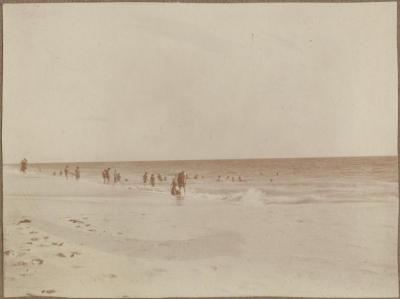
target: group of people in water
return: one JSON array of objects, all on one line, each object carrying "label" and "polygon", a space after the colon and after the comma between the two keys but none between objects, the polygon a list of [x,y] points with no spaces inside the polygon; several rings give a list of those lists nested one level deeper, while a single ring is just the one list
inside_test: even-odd
[{"label": "group of people in water", "polygon": [[[156,181],[156,176],[153,174],[151,174],[150,179],[147,172],[145,172],[143,176],[143,183],[146,184],[148,183],[146,182],[150,182],[150,183],[154,188]],[[159,182],[166,181],[167,179],[167,177],[165,176],[160,175],[162,174],[157,174],[157,178]]]},{"label": "group of people in water", "polygon": [[[105,168],[102,172],[103,183],[106,184],[111,182],[110,176],[110,172],[111,168]],[[114,169],[113,176],[113,183],[115,184],[121,182],[121,174],[116,170],[118,169]]]},{"label": "group of people in water", "polygon": [[[175,175],[172,179],[170,186],[170,194],[182,198],[186,191],[186,185],[189,178],[188,174],[183,170]],[[155,187],[156,183],[156,178],[159,182],[163,182],[167,181],[167,177],[160,174],[155,175],[153,174],[149,175],[146,171],[143,176],[143,183],[145,184],[150,183],[151,187]],[[69,166],[70,165],[66,165],[63,170],[59,170],[59,175],[62,176],[64,175],[67,180],[72,176],[77,180],[80,180],[81,174],[79,166],[75,167],[74,171],[70,171]],[[104,184],[112,182],[111,177],[111,168],[109,167],[104,169],[103,169],[101,173]],[[121,174],[114,168],[113,177],[113,183],[115,184],[121,182]],[[216,180],[216,181],[220,182],[225,181],[230,181],[235,182],[236,178],[233,176],[226,176],[225,180],[220,174]],[[24,158],[20,163],[20,171],[24,173],[26,172],[28,165],[28,161]],[[204,177],[197,174],[192,179],[199,179]],[[240,176],[238,176],[237,181],[241,182],[245,180]],[[53,171],[53,176],[57,175],[57,171]],[[126,178],[125,181],[129,181]]]},{"label": "group of people in water", "polygon": [[[230,181],[235,182],[236,180],[234,176],[226,176],[225,179],[225,181]],[[221,175],[219,175],[216,181],[221,182],[224,180]],[[245,180],[240,176],[238,176],[237,181],[242,182]]]},{"label": "group of people in water", "polygon": [[[173,177],[170,187],[170,191],[171,195],[179,196],[183,196],[185,192],[186,182],[188,178],[188,174],[184,171],[182,171]],[[156,177],[153,173],[149,176],[148,172],[145,172],[143,176],[143,183],[145,184],[150,183],[152,187],[155,187],[156,183]],[[167,177],[160,174],[157,174],[157,178],[159,182],[167,181]]]},{"label": "group of people in water", "polygon": [[[63,170],[60,170],[59,173],[60,176],[64,175],[67,180],[68,180],[70,176],[71,176],[75,177],[76,180],[79,180],[81,175],[80,174],[80,170],[79,166],[76,166],[74,170],[70,172],[69,165],[66,165]],[[53,176],[56,176],[57,174],[57,172],[55,170],[53,173]]]}]

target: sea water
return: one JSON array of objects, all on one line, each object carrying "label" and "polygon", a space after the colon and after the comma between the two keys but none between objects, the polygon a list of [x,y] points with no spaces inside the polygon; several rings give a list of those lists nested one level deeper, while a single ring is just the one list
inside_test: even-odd
[{"label": "sea water", "polygon": [[[117,184],[118,188],[126,188],[142,190],[148,192],[159,192],[171,197],[169,192],[171,181],[178,172],[185,171],[189,177],[187,183],[185,199],[202,200],[222,200],[253,205],[325,203],[336,202],[374,202],[381,203],[396,202],[398,198],[398,157],[352,157],[350,158],[312,158],[278,159],[220,160],[186,161],[159,161],[72,163],[44,163],[30,164],[28,170],[39,175],[53,176],[53,172],[59,177],[65,166],[69,166],[70,175],[74,172],[76,166],[80,167],[81,176],[80,180],[87,180],[103,185],[102,171],[106,168],[110,168],[110,184],[113,184],[113,174],[116,169],[122,176],[121,182]],[[155,187],[143,183],[143,176],[145,172],[156,176],[156,183]],[[168,179],[161,181],[157,179],[157,174]],[[18,165],[8,165],[17,171]]]}]

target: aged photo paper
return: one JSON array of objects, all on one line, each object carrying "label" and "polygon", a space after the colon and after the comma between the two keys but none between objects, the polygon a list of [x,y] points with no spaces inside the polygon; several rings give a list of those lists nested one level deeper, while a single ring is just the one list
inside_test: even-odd
[{"label": "aged photo paper", "polygon": [[398,189],[397,126],[398,120],[396,14],[396,2],[366,3],[12,3],[3,5],[3,94],[2,98],[4,275],[4,295],[8,297],[29,296],[112,298],[175,297],[292,296],[301,297],[398,297]]}]

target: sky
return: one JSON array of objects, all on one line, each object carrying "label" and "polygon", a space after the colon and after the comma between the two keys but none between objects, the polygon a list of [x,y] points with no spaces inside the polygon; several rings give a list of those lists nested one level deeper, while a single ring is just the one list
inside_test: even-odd
[{"label": "sky", "polygon": [[166,160],[189,159],[221,159],[397,155],[397,63],[396,40],[396,3],[307,4],[302,3],[214,4],[154,3],[4,4],[3,163],[15,163],[25,157],[32,162]]}]

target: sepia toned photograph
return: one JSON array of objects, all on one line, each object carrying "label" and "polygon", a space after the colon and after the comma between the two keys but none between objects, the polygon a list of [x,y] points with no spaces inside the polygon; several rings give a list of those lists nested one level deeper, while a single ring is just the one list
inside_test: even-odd
[{"label": "sepia toned photograph", "polygon": [[394,298],[399,296],[398,258],[398,225],[399,197],[397,139],[398,134],[397,7],[395,2],[357,3],[3,3],[3,89],[2,102],[4,295],[8,297],[129,298],[274,296],[288,297]]}]

